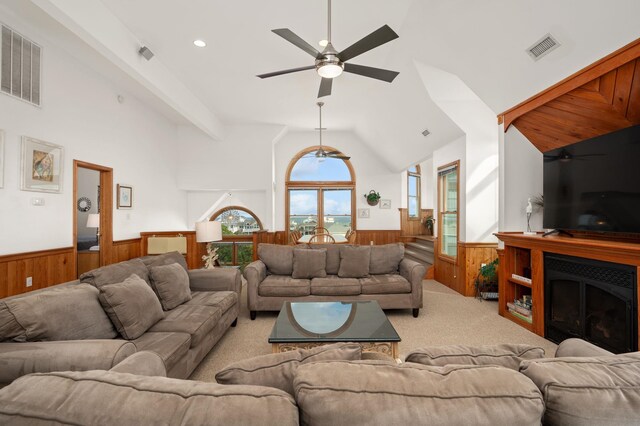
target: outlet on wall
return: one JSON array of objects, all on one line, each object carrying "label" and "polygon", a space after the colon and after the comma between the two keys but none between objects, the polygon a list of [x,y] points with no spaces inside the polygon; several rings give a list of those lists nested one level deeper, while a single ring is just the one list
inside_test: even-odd
[{"label": "outlet on wall", "polygon": [[32,285],[32,277],[27,277],[26,280],[26,287],[31,287]]}]

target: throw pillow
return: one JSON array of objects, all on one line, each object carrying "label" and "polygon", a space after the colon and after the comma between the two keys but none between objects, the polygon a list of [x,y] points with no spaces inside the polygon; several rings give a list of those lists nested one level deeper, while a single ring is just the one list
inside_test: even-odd
[{"label": "throw pillow", "polygon": [[134,274],[141,278],[149,285],[150,285],[148,274],[148,270],[145,264],[139,259],[133,259],[131,260],[122,262],[102,267],[96,269],[82,274],[79,278],[81,282],[90,284],[97,288],[107,284],[119,283],[122,282],[131,275]]},{"label": "throw pillow", "polygon": [[340,267],[338,272],[338,276],[344,278],[363,278],[369,276],[370,255],[371,251],[370,246],[342,246],[340,249]]},{"label": "throw pillow", "polygon": [[327,275],[325,268],[326,265],[327,249],[293,249],[293,267],[292,278],[297,279],[325,278]]},{"label": "throw pillow", "polygon": [[376,245],[370,247],[371,251],[369,270],[369,274],[375,275],[384,274],[392,274],[398,272],[400,262],[401,262],[404,256],[404,245],[401,243],[394,243],[396,244]]},{"label": "throw pillow", "polygon": [[152,285],[161,302],[162,306],[165,311],[170,310],[192,299],[189,283],[189,276],[183,267],[178,262],[165,265],[159,266],[152,266],[149,271]]},{"label": "throw pillow", "polygon": [[317,361],[344,360],[361,360],[362,347],[356,343],[338,343],[330,345],[319,346],[312,349],[300,349],[293,351],[260,356],[236,362],[228,366],[216,374],[216,381],[221,384],[232,384],[266,386],[281,389],[293,395],[293,380],[298,366]]},{"label": "throw pillow", "polygon": [[413,350],[406,357],[405,361],[410,362],[433,366],[445,366],[451,364],[474,365],[496,365],[509,368],[517,371],[522,360],[539,359],[545,357],[544,348],[523,344],[500,344],[498,345],[474,346],[455,345],[430,347]]},{"label": "throw pillow", "polygon": [[291,275],[293,268],[293,246],[288,246],[272,244],[265,244],[263,243],[258,245],[257,253],[259,258],[266,266],[268,273],[276,275]]},{"label": "throw pillow", "polygon": [[311,247],[314,249],[327,249],[326,260],[326,266],[325,268],[327,275],[337,275],[339,271],[340,263],[340,244],[313,244]]},{"label": "throw pillow", "polygon": [[159,255],[152,255],[146,256],[139,258],[148,268],[155,266],[169,265],[170,264],[176,263],[180,265],[188,272],[188,266],[186,262],[185,257],[177,251],[171,252]]},{"label": "throw pillow", "polygon": [[132,275],[120,283],[104,285],[100,289],[99,300],[118,332],[127,340],[132,340],[139,337],[152,326],[164,317],[161,305],[157,297],[147,283],[136,275]]}]

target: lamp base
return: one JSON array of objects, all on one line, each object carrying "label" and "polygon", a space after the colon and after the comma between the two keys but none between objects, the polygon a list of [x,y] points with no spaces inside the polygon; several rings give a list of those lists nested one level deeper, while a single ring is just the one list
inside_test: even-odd
[{"label": "lamp base", "polygon": [[206,247],[207,249],[207,255],[202,255],[202,259],[204,262],[204,269],[215,269],[215,263],[218,258],[217,252],[218,248],[213,246],[212,242],[208,242]]}]

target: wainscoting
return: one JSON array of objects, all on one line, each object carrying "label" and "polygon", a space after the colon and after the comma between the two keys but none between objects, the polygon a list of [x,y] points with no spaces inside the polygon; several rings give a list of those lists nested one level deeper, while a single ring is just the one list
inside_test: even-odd
[{"label": "wainscoting", "polygon": [[[482,263],[488,263],[497,258],[497,243],[467,242],[458,242],[458,255],[455,263],[447,259],[444,259],[436,254],[434,266],[434,279],[463,295],[470,297],[475,296],[475,280]],[[436,238],[435,245],[437,251],[438,242]]]}]

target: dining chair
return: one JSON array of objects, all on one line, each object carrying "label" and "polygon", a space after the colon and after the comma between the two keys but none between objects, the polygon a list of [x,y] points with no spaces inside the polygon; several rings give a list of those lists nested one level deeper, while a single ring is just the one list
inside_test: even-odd
[{"label": "dining chair", "polygon": [[312,236],[309,240],[309,244],[331,244],[335,243],[335,239],[331,234],[327,233],[324,233],[320,234],[316,234]]},{"label": "dining chair", "polygon": [[356,242],[356,231],[350,231],[349,235],[346,237],[349,244],[355,244]]},{"label": "dining chair", "polygon": [[314,228],[314,233],[317,234],[330,234],[329,230],[327,228],[319,226],[318,226]]}]

